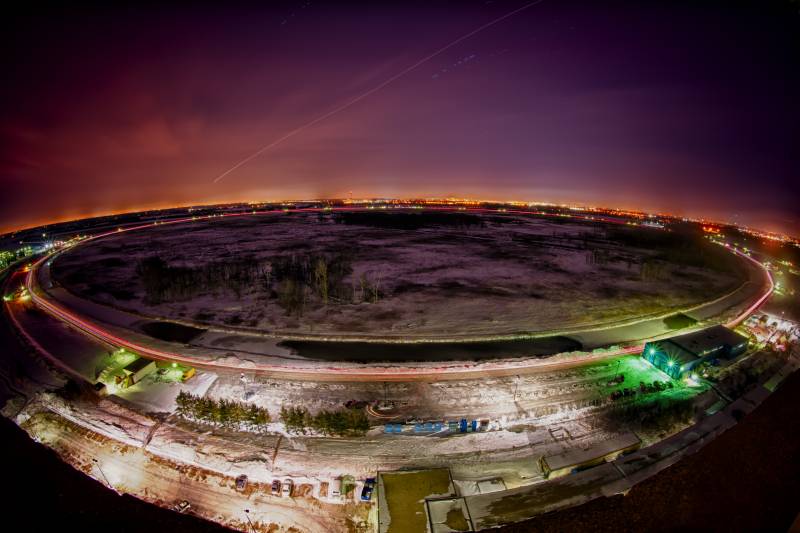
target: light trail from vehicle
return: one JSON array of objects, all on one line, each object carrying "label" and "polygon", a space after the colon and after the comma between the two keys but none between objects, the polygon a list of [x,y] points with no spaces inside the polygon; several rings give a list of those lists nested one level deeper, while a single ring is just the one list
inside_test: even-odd
[{"label": "light trail from vehicle", "polygon": [[732,328],[738,325],[742,322],[756,310],[771,296],[775,289],[775,285],[773,277],[769,269],[748,255],[734,249],[733,252],[738,255],[750,261],[762,269],[766,276],[769,282],[769,289],[754,303],[737,317],[725,324],[725,327]]},{"label": "light trail from vehicle", "polygon": [[[537,372],[557,368],[567,368],[622,355],[630,355],[641,351],[643,345],[630,346],[601,354],[583,357],[578,360],[549,362],[480,363],[471,366],[462,364],[442,367],[373,367],[366,372],[356,367],[337,367],[329,366],[307,367],[289,366],[259,363],[237,364],[224,361],[207,361],[178,353],[159,350],[126,340],[56,305],[36,294],[32,298],[36,304],[50,315],[105,343],[126,349],[143,356],[156,360],[182,363],[195,367],[208,370],[221,370],[264,374],[276,376],[298,377],[323,381],[330,379],[331,374],[338,376],[337,381],[344,379],[356,381],[362,380],[395,381],[413,379],[428,379],[448,375],[451,379],[489,375],[504,375],[511,373]],[[28,275],[28,286],[32,286],[32,279],[35,268]]]},{"label": "light trail from vehicle", "polygon": [[[155,360],[177,362],[212,371],[247,372],[291,378],[321,381],[393,381],[439,379],[466,379],[490,375],[501,376],[569,368],[642,352],[644,342],[597,354],[556,361],[525,360],[521,361],[496,361],[433,367],[415,367],[401,366],[383,367],[375,366],[366,371],[361,367],[348,367],[326,366],[304,367],[257,363],[237,364],[224,361],[209,361],[177,353],[164,351],[141,345],[120,337],[81,317],[57,305],[37,292],[35,283],[39,266],[60,252],[53,252],[36,261],[26,274],[25,285],[34,303],[52,316],[104,343],[123,348]],[[283,214],[289,212],[370,211],[375,209],[345,207],[341,208],[304,208],[288,210],[281,209],[230,213],[176,219],[167,221],[143,224],[107,232],[83,239],[80,244],[125,232],[208,219],[244,216]],[[735,249],[729,249],[734,253],[750,261],[764,271],[769,282],[769,289],[743,312],[727,323],[727,327],[737,326],[769,298],[774,289],[774,283],[769,270],[756,260]],[[433,207],[425,209],[437,211],[473,212],[497,214],[545,214],[521,210],[473,208]],[[625,225],[625,221],[611,218],[569,214],[573,218],[594,221],[598,220]]]}]

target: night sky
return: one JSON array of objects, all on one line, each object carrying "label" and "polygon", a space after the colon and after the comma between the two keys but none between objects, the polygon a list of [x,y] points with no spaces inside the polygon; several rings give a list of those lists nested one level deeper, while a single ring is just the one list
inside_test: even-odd
[{"label": "night sky", "polygon": [[345,109],[293,135],[215,182],[216,178],[259,149],[373,89],[465,34],[527,4],[523,1],[342,4],[299,1],[258,8],[225,1],[222,7],[37,8],[3,16],[0,142],[0,232],[53,221],[119,211],[203,203],[333,197],[397,197],[447,196],[602,205],[707,217],[800,234],[800,3],[616,3],[543,0],[455,45]]}]

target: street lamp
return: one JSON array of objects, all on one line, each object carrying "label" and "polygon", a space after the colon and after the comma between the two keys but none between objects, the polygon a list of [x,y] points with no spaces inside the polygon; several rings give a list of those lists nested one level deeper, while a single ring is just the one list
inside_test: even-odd
[{"label": "street lamp", "polygon": [[110,489],[119,494],[115,487],[113,487],[104,473],[101,467],[100,466],[99,462],[96,458],[92,458],[92,461],[96,464],[98,469],[103,477],[109,489]]},{"label": "street lamp", "polygon": [[245,509],[246,517],[249,524],[251,530],[254,531],[255,531],[255,529],[249,517],[249,509]]}]

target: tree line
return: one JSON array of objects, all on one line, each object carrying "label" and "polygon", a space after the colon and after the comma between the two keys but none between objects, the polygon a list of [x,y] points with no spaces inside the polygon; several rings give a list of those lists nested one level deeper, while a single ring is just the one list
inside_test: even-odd
[{"label": "tree line", "polygon": [[223,399],[216,400],[211,398],[197,396],[187,392],[181,391],[176,398],[177,411],[179,415],[201,421],[217,423],[227,426],[231,426],[241,423],[247,423],[257,427],[264,426],[271,421],[268,410],[259,406]]},{"label": "tree line", "polygon": [[170,265],[159,256],[152,256],[140,260],[136,268],[136,272],[144,287],[147,300],[152,303],[187,299],[202,291],[225,289],[233,291],[238,299],[244,290],[252,286],[253,281],[264,276],[265,266],[251,257],[238,258],[233,260],[212,262],[197,268]]},{"label": "tree line", "polygon": [[455,227],[461,229],[466,229],[472,227],[485,227],[485,220],[477,215],[466,213],[452,213],[430,212],[411,213],[405,212],[363,211],[343,211],[333,213],[333,220],[337,223],[349,225],[356,225],[394,229],[412,230],[429,227]]},{"label": "tree line", "polygon": [[283,406],[280,412],[280,418],[288,431],[299,431],[311,429],[321,433],[335,435],[363,435],[369,428],[369,422],[365,413],[361,410],[353,410],[349,409],[334,411],[323,410],[312,416],[305,407],[289,406]]},{"label": "tree line", "polygon": [[136,272],[144,288],[146,301],[153,304],[190,299],[198,293],[206,291],[231,290],[239,299],[245,290],[260,290],[265,299],[274,299],[287,315],[302,316],[307,305],[312,302],[322,305],[370,302],[377,302],[383,295],[380,274],[364,273],[348,284],[345,279],[352,274],[352,262],[346,254],[290,254],[267,261],[246,257],[225,261],[215,261],[199,267],[173,266],[157,255],[140,260],[136,268]]}]

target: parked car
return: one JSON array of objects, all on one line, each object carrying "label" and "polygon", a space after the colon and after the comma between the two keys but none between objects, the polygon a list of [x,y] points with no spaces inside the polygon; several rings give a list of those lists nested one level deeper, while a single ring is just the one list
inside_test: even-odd
[{"label": "parked car", "polygon": [[174,510],[180,513],[184,513],[188,511],[191,507],[189,502],[185,500],[182,500],[174,506]]},{"label": "parked car", "polygon": [[241,491],[245,489],[247,485],[248,480],[247,476],[243,474],[243,475],[238,476],[236,479],[236,488]]},{"label": "parked car", "polygon": [[281,489],[281,481],[276,479],[272,481],[271,488],[271,493],[272,495],[276,496],[280,495]]},{"label": "parked car", "polygon": [[376,482],[375,478],[367,478],[364,483],[361,493],[360,497],[362,501],[370,501]]},{"label": "parked car", "polygon": [[351,409],[362,409],[366,408],[369,404],[369,402],[362,400],[349,400],[344,404],[346,408]]},{"label": "parked car", "polygon": [[284,479],[281,489],[281,495],[283,496],[287,496],[291,497],[292,490],[293,486],[293,481],[290,479],[286,479],[285,481]]}]

